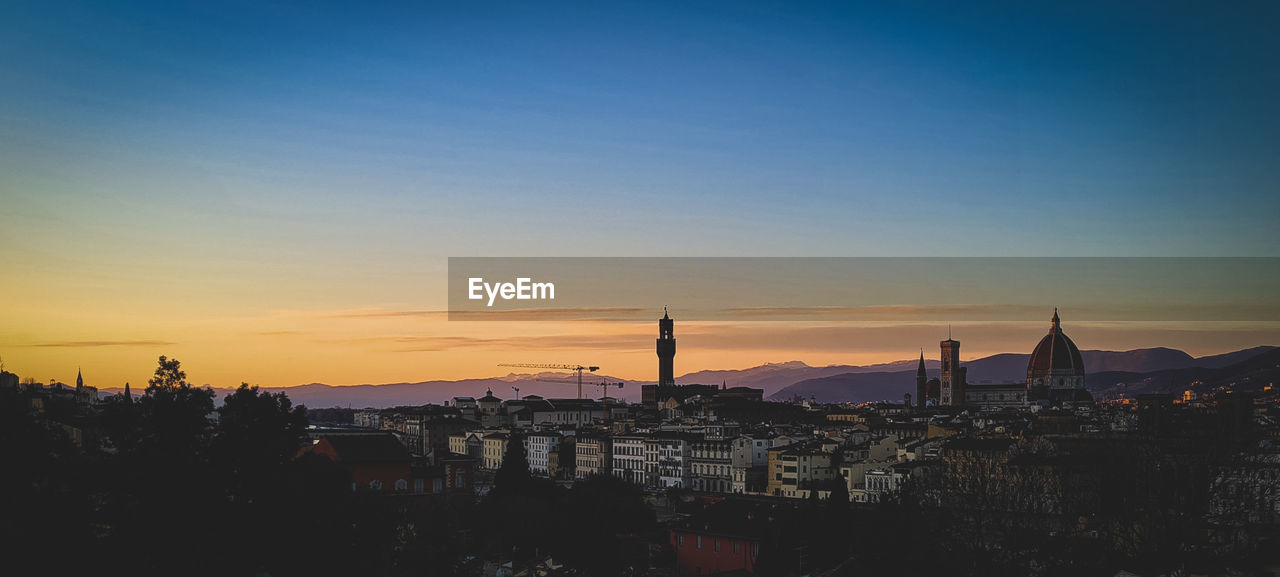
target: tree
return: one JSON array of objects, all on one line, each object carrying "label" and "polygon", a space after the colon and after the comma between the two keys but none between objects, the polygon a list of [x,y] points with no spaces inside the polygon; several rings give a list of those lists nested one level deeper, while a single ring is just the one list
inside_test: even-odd
[{"label": "tree", "polygon": [[158,361],[158,366],[153,376],[149,381],[149,388],[185,388],[190,387],[186,381],[186,373],[180,367],[180,362],[176,359],[168,359],[165,355],[160,355]]},{"label": "tree", "polygon": [[153,456],[170,459],[189,459],[197,457],[205,451],[210,437],[210,425],[208,417],[214,410],[214,392],[209,389],[191,387],[185,380],[185,373],[181,371],[177,360],[167,360],[161,355],[157,370],[139,403],[142,420],[141,447],[152,452]]},{"label": "tree", "polygon": [[173,571],[191,573],[197,569],[216,574],[230,559],[229,555],[203,560],[202,550],[232,538],[221,533],[219,519],[227,514],[225,507],[226,499],[208,459],[212,430],[208,417],[214,410],[213,390],[190,387],[178,360],[160,356],[156,371],[145,392],[136,404],[138,426],[136,447],[131,453],[123,454],[116,493],[126,502],[132,502],[111,522],[121,543],[144,540],[151,544],[150,554],[139,559],[142,572]]},{"label": "tree", "polygon": [[565,493],[559,508],[563,525],[556,533],[560,538],[556,545],[556,555],[589,575],[616,575],[626,565],[647,564],[646,556],[638,553],[634,547],[628,549],[625,545],[632,541],[626,537],[648,533],[656,526],[654,512],[645,504],[643,492],[639,487],[622,479],[608,475],[594,475],[575,482],[573,488]]},{"label": "tree", "polygon": [[220,464],[237,473],[253,472],[280,466],[294,457],[304,441],[308,424],[306,408],[302,406],[295,407],[284,393],[264,393],[257,387],[242,383],[236,391],[225,398],[223,406],[218,410],[219,422],[214,443],[215,455]]},{"label": "tree", "polygon": [[828,502],[828,506],[837,510],[844,510],[848,508],[849,502],[849,494],[847,485],[845,479],[841,478],[830,481],[830,487],[831,493]]},{"label": "tree", "polygon": [[523,440],[523,436],[513,431],[509,436],[506,450],[502,464],[495,474],[493,491],[494,495],[524,495],[529,492],[532,481],[526,452]]}]

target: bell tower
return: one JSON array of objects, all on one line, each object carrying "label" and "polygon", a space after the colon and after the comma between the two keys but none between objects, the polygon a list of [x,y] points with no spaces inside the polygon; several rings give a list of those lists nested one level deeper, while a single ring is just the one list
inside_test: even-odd
[{"label": "bell tower", "polygon": [[659,361],[659,374],[658,385],[674,385],[674,357],[676,353],[676,343],[673,333],[674,320],[669,317],[666,307],[664,307],[664,317],[658,320],[659,328],[659,336],[656,341],[656,351]]},{"label": "bell tower", "polygon": [[941,371],[939,404],[945,406],[960,406],[965,404],[964,388],[966,379],[965,369],[960,366],[960,342],[951,339],[949,334],[947,340],[941,341]]},{"label": "bell tower", "polygon": [[927,381],[928,381],[924,358],[923,350],[922,348],[916,378],[916,403],[919,408],[925,408],[927,404]]}]

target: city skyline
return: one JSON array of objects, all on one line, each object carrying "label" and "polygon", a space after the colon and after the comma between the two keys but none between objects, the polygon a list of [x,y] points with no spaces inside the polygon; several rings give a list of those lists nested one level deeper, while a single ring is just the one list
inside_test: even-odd
[{"label": "city skyline", "polygon": [[[118,389],[126,382],[144,386],[157,354],[182,359],[194,382],[231,389],[242,382],[271,387],[285,387],[316,383],[349,385],[484,379],[539,371],[499,367],[509,362],[570,363],[598,363],[602,373],[631,381],[658,382],[658,365],[651,340],[657,335],[652,323],[599,323],[615,330],[610,333],[578,331],[581,322],[552,323],[573,332],[548,336],[547,323],[511,322],[485,322],[509,327],[508,332],[525,334],[496,338],[421,337],[369,338],[359,351],[346,350],[348,356],[370,358],[430,353],[444,357],[469,356],[469,361],[426,367],[401,379],[398,366],[383,373],[339,356],[318,367],[309,367],[301,373],[317,377],[295,382],[274,382],[245,375],[246,371],[227,361],[211,363],[198,346],[155,343],[45,343],[31,349],[50,349],[49,359],[72,357],[103,360],[98,364],[82,362],[71,367],[69,374],[31,372],[4,355],[6,370],[44,382],[75,382],[75,374],[88,370],[87,382],[100,388]],[[799,361],[812,366],[845,365],[862,366],[915,360],[920,348],[931,351],[938,341],[953,337],[966,343],[961,362],[1007,353],[1025,354],[1042,335],[1048,322],[1005,322],[960,322],[947,325],[858,322],[801,323],[793,322],[724,323],[679,322],[674,333],[682,344],[673,371],[677,377],[707,370],[740,370],[771,363]],[[1069,317],[1063,322],[1084,350],[1178,349],[1196,358],[1274,344],[1272,323],[1072,322]],[[1153,337],[1164,341],[1129,347],[1133,341]],[[283,366],[276,374],[298,375],[298,368]],[[336,348],[348,347],[349,338],[330,344]],[[354,375],[350,380],[327,378],[323,375]],[[917,342],[915,349],[904,349],[901,342]],[[91,351],[96,354],[69,353],[65,350]],[[382,353],[369,350],[381,346]]]}]

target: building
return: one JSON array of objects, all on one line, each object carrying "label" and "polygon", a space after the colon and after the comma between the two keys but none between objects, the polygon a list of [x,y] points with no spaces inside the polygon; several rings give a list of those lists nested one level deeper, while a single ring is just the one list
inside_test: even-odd
[{"label": "building", "polygon": [[949,334],[948,338],[940,343],[942,353],[939,404],[945,406],[959,406],[964,404],[966,398],[964,393],[966,380],[966,369],[960,365],[960,342],[951,339]]},{"label": "building", "polygon": [[656,350],[659,361],[659,372],[658,385],[674,385],[674,357],[676,353],[676,343],[673,333],[673,327],[674,321],[669,316],[664,306],[664,317],[659,320],[659,336],[656,341]]},{"label": "building", "polygon": [[738,494],[765,492],[766,487],[765,479],[768,462],[768,450],[772,443],[772,439],[766,435],[742,435],[732,439],[731,460],[731,492]]},{"label": "building", "polygon": [[927,407],[929,399],[928,382],[927,370],[926,370],[923,347],[921,351],[916,377],[916,394],[915,398],[917,407],[922,408]]},{"label": "building", "polygon": [[833,467],[833,453],[824,450],[815,443],[803,443],[781,448],[777,455],[780,477],[777,490],[773,494],[777,496],[796,498],[806,497],[810,491],[819,489],[821,483],[837,479],[837,472]]},{"label": "building", "polygon": [[429,464],[434,464],[444,458],[448,458],[451,452],[450,439],[454,434],[464,433],[479,426],[478,422],[455,415],[440,415],[438,416],[423,416],[418,423],[423,449],[423,454]]},{"label": "building", "polygon": [[605,410],[601,403],[592,399],[547,399],[533,405],[529,409],[532,415],[532,424],[540,426],[557,425],[566,425],[577,427],[588,425],[598,422],[602,422],[605,418]]},{"label": "building", "polygon": [[979,408],[983,411],[997,411],[1005,409],[1020,409],[1027,406],[1027,388],[1025,384],[968,384],[965,389],[965,404]]},{"label": "building", "polygon": [[[658,488],[685,488],[689,487],[691,445],[687,433],[673,432],[659,432],[646,441],[646,466],[652,465],[652,485]],[[651,454],[653,461],[649,461]],[[649,441],[653,442],[651,447]]]},{"label": "building", "polygon": [[729,499],[711,506],[700,513],[678,523],[669,530],[669,542],[675,556],[675,568],[678,575],[754,574],[762,545],[770,531],[779,531],[785,534],[794,534],[794,511],[769,503],[736,499]]},{"label": "building", "polygon": [[645,437],[638,435],[617,435],[612,438],[612,448],[611,452],[612,462],[612,475],[641,486],[646,486],[645,471]]},{"label": "building", "polygon": [[352,490],[364,488],[377,492],[408,491],[412,476],[410,465],[411,458],[408,450],[394,435],[387,433],[370,435],[339,435],[322,437],[314,444],[301,449],[300,455],[311,454],[327,457],[347,470],[352,477]]},{"label": "building", "polygon": [[381,429],[381,411],[376,409],[364,409],[353,412],[353,424],[357,427],[372,429]]},{"label": "building", "polygon": [[692,397],[699,396],[708,398],[714,396],[719,390],[718,386],[712,385],[690,384],[692,385],[642,385],[642,405],[645,410],[657,410],[665,408],[676,408]]},{"label": "building", "polygon": [[78,403],[92,405],[97,404],[99,400],[97,387],[85,385],[82,375],[78,368],[77,373],[75,393],[75,398]]},{"label": "building", "polygon": [[[1092,397],[1085,388],[1085,368],[1081,353],[1072,340],[1062,331],[1059,314],[1055,308],[1049,333],[1041,339],[1033,351],[1028,363],[1026,384],[963,384],[963,370],[958,377],[964,397],[964,404],[986,411],[997,411],[1007,409],[1020,409],[1030,406],[1065,406],[1070,407],[1093,403]],[[947,342],[955,343],[954,349],[958,352],[958,342],[944,340],[943,361],[945,367],[948,357]],[[944,390],[947,377],[944,372],[943,380]]]},{"label": "building", "polygon": [[504,425],[502,412],[503,406],[502,400],[494,396],[491,389],[486,389],[486,395],[476,401],[477,408],[481,425],[486,428],[500,427]]},{"label": "building", "polygon": [[480,421],[478,403],[474,397],[466,396],[455,396],[452,401],[454,407],[458,409],[461,417],[467,419]]},{"label": "building", "polygon": [[508,442],[510,438],[509,434],[505,432],[497,431],[485,434],[483,438],[481,467],[490,470],[496,470],[500,468],[507,449]]},{"label": "building", "polygon": [[1026,394],[1029,401],[1055,406],[1066,405],[1089,404],[1093,402],[1092,396],[1085,389],[1085,369],[1082,356],[1076,345],[1062,330],[1058,312],[1055,308],[1049,333],[1038,343],[1029,360],[1027,372]]},{"label": "building", "polygon": [[564,435],[558,445],[548,453],[548,475],[553,479],[570,479],[574,477],[576,448],[576,438],[572,435]]},{"label": "building", "polygon": [[483,431],[469,431],[471,432],[456,433],[449,436],[449,451],[451,455],[469,457],[479,462],[483,462]]},{"label": "building", "polygon": [[733,493],[733,440],[716,436],[708,435],[701,439],[693,439],[690,445],[690,488],[696,491],[718,493]]},{"label": "building", "polygon": [[612,439],[606,435],[580,435],[577,440],[575,462],[575,478],[584,478],[594,475],[610,475],[612,467],[611,444]]},{"label": "building", "polygon": [[525,439],[528,464],[531,473],[544,476],[551,476],[549,468],[549,457],[558,447],[562,440],[561,433],[552,431],[530,432]]}]

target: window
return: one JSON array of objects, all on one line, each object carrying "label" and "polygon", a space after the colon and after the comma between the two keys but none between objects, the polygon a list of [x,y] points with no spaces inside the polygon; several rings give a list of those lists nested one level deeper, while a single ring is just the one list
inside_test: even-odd
[{"label": "window", "polygon": [[738,541],[734,541],[733,544],[733,554],[738,555],[736,554],[740,554],[740,544]]},{"label": "window", "polygon": [[684,545],[684,535],[679,535],[677,538],[677,542],[679,547],[683,547]]},{"label": "window", "polygon": [[425,485],[424,480],[419,478],[414,480],[414,487],[415,493],[421,494],[424,490]]},{"label": "window", "polygon": [[381,490],[382,486],[382,482],[379,480],[374,480],[369,483],[369,487],[374,490]]},{"label": "window", "polygon": [[407,481],[403,479],[400,479],[395,482],[395,489],[398,491],[404,491],[408,489],[408,485]]},{"label": "window", "polygon": [[720,543],[718,539],[714,539],[713,542],[713,550],[718,553],[720,549]]},{"label": "window", "polygon": [[697,549],[701,549],[702,541],[701,535],[697,535],[699,536],[696,536],[696,543],[695,545]]}]

